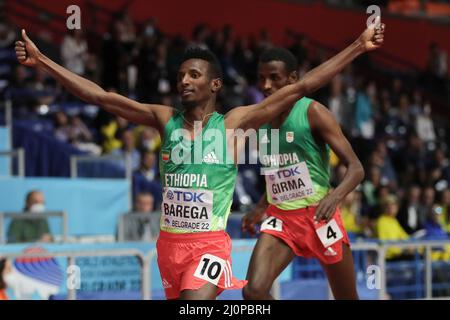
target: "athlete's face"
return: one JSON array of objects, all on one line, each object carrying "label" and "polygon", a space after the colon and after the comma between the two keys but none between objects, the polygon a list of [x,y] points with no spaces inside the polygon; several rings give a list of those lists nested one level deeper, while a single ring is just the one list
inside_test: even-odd
[{"label": "athlete's face", "polygon": [[265,97],[269,96],[286,85],[294,83],[298,80],[297,74],[295,71],[290,73],[287,72],[284,62],[280,61],[269,61],[271,62],[260,63],[258,67],[258,87],[263,93]]},{"label": "athlete's face", "polygon": [[211,79],[209,72],[209,62],[199,59],[189,59],[182,63],[179,69],[177,77],[177,90],[181,97],[181,101],[184,107],[193,107],[208,100],[219,91],[222,83],[220,79]]}]

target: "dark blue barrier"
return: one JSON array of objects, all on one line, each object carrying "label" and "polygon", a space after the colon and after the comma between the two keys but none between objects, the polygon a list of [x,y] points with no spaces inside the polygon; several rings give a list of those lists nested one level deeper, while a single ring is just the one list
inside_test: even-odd
[{"label": "dark blue barrier", "polygon": [[[70,177],[70,157],[73,155],[80,155],[85,153],[68,144],[59,141],[51,135],[45,126],[45,122],[35,121],[15,121],[13,127],[13,144],[14,148],[24,148],[25,152],[25,176],[32,176],[65,177]],[[44,127],[40,132],[35,130],[36,127]]]},{"label": "dark blue barrier", "polygon": [[[40,120],[34,121],[15,121],[13,127],[13,144],[14,148],[24,148],[25,152],[25,176],[32,176],[59,177],[70,177],[70,158],[74,155],[87,155],[87,153],[79,150],[75,147],[67,143],[62,142],[53,137],[53,126],[50,121]],[[87,162],[79,162],[77,169],[77,177],[110,178],[125,178],[125,170],[117,163],[113,161],[93,161]]]},{"label": "dark blue barrier", "polygon": [[141,175],[136,173],[134,174],[133,175],[133,194],[136,194],[144,192],[148,192],[152,194],[154,198],[154,202],[155,208],[159,208],[160,205],[162,201],[162,189],[160,181],[156,180],[152,181],[146,179]]}]

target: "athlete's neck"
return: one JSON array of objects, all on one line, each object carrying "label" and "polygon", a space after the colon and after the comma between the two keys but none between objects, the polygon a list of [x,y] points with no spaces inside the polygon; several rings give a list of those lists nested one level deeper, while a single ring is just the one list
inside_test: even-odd
[{"label": "athlete's neck", "polygon": [[204,104],[200,104],[191,108],[186,109],[185,113],[184,114],[186,120],[190,123],[194,123],[197,121],[203,122],[208,120],[209,116],[215,112],[215,101],[208,101],[208,102]]}]

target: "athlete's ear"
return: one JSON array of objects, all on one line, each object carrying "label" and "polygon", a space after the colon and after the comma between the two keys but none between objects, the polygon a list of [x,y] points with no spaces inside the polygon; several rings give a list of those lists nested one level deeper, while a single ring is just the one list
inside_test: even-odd
[{"label": "athlete's ear", "polygon": [[213,79],[211,83],[211,92],[216,93],[222,88],[222,80],[219,78],[215,78],[217,79]]},{"label": "athlete's ear", "polygon": [[288,79],[289,84],[292,84],[298,81],[299,77],[298,78],[298,73],[297,71],[293,71],[289,74]]}]

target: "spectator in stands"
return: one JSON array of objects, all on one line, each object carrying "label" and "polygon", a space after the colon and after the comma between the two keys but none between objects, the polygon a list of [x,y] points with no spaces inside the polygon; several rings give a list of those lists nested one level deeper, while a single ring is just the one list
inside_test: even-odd
[{"label": "spectator in stands", "polygon": [[375,204],[374,206],[369,208],[369,212],[368,213],[366,212],[367,215],[370,221],[370,225],[373,230],[374,233],[376,233],[376,223],[379,217],[383,214],[384,210],[383,205],[384,201],[389,197],[392,192],[390,188],[388,186],[384,185],[380,185],[375,191]]},{"label": "spectator in stands", "polygon": [[157,45],[156,50],[155,66],[152,71],[153,79],[155,85],[156,93],[158,101],[161,101],[161,97],[171,92],[171,85],[169,81],[168,60],[167,61],[168,50],[166,42],[162,42]]},{"label": "spectator in stands", "polygon": [[447,76],[448,62],[448,57],[446,52],[440,48],[436,42],[430,43],[429,51],[428,68],[428,72],[439,80],[443,80]]},{"label": "spectator in stands", "polygon": [[426,149],[422,141],[416,134],[412,133],[408,139],[408,144],[406,148],[399,157],[401,162],[403,171],[402,178],[402,184],[406,185],[415,184],[421,184],[425,183],[426,176],[425,172],[426,160]]},{"label": "spectator in stands", "polygon": [[447,234],[440,223],[441,217],[443,213],[442,207],[435,205],[429,212],[427,219],[424,225],[424,226],[426,233],[426,237],[427,239],[438,240],[443,240],[448,239],[448,235]]},{"label": "spectator in stands", "polygon": [[423,108],[423,112],[417,116],[415,126],[416,131],[420,139],[425,142],[433,142],[436,140],[436,136],[433,121],[431,117],[431,106],[427,103],[426,103]]},{"label": "spectator in stands", "polygon": [[144,192],[137,195],[135,201],[135,211],[139,213],[150,213],[154,211],[154,199],[152,195]]},{"label": "spectator in stands", "polygon": [[152,220],[148,214],[152,213],[154,209],[154,200],[153,196],[149,193],[138,193],[135,198],[134,209],[133,213],[125,215],[123,220],[124,224],[124,241],[150,241],[156,238],[159,226],[156,220]]},{"label": "spectator in stands", "polygon": [[445,93],[445,82],[447,75],[448,71],[448,56],[445,51],[441,49],[437,43],[434,42],[429,45],[429,57],[427,71],[430,82],[429,85],[433,86],[435,90],[441,93]]},{"label": "spectator in stands", "polygon": [[157,55],[156,46],[159,36],[156,32],[153,23],[149,21],[144,27],[143,32],[137,46],[137,68],[138,72],[137,89],[137,93],[138,99],[144,103],[150,103],[157,88],[152,82],[157,80],[154,75],[156,56]]},{"label": "spectator in stands", "polygon": [[138,135],[138,148],[143,152],[154,152],[158,151],[161,145],[161,138],[159,133],[155,128],[149,127],[138,126],[135,130],[135,131]]},{"label": "spectator in stands", "polygon": [[79,116],[72,116],[70,120],[71,136],[71,137],[72,142],[88,142],[92,141],[92,134]]},{"label": "spectator in stands", "polygon": [[149,193],[153,195],[155,205],[160,205],[162,198],[162,189],[161,184],[159,180],[159,172],[157,164],[157,158],[155,152],[144,152],[142,155],[140,168],[133,173],[133,194],[145,193]]},{"label": "spectator in stands", "polygon": [[395,122],[395,111],[391,101],[389,91],[385,88],[380,88],[379,93],[380,91],[379,104],[377,110],[374,116],[375,120],[375,124],[376,134],[378,137],[382,137],[389,136],[393,135],[393,125]]},{"label": "spectator in stands", "polygon": [[[7,232],[8,242],[12,243],[27,242],[51,242],[52,238],[47,220],[44,218],[30,218],[28,219],[12,219],[12,220]],[[25,213],[40,213],[45,212],[45,203],[44,194],[38,190],[33,190],[28,193],[26,197],[26,202],[24,210]]]},{"label": "spectator in stands", "polygon": [[8,297],[6,293],[7,285],[7,275],[11,270],[11,265],[9,260],[4,258],[0,258],[0,301],[4,300],[8,300]]},{"label": "spectator in stands", "polygon": [[381,185],[381,172],[378,166],[371,166],[368,171],[369,172],[368,179],[363,182],[362,186],[362,190],[364,198],[364,200],[369,207],[374,207],[377,203],[376,191]]},{"label": "spectator in stands", "polygon": [[137,36],[135,23],[127,10],[123,10],[118,13],[118,18],[114,19],[114,27],[117,34],[117,42],[120,54],[119,55],[120,59],[119,64],[119,91],[126,94],[134,92],[136,86],[138,69],[135,64],[135,58],[138,54],[137,45]]},{"label": "spectator in stands", "polygon": [[409,187],[407,195],[402,204],[400,208],[399,213],[397,218],[399,222],[402,227],[408,234],[412,234],[422,228],[426,217],[422,215],[424,212],[421,208],[420,201],[421,191],[420,187],[416,185],[413,185]]},{"label": "spectator in stands", "polygon": [[0,94],[8,85],[16,63],[16,59],[14,57],[14,51],[15,31],[11,26],[4,22],[0,22]]},{"label": "spectator in stands", "polygon": [[158,44],[155,35],[151,36],[144,36],[139,49],[138,58],[138,75],[137,92],[140,99],[144,102],[157,101],[159,104],[163,95],[170,93],[173,88],[171,83],[169,80],[169,55],[167,41],[162,41]]},{"label": "spectator in stands", "polygon": [[124,51],[118,39],[118,32],[114,25],[114,21],[112,21],[109,27],[109,33],[104,34],[102,43],[101,48],[100,59],[107,68],[102,68],[101,73],[101,78],[103,86],[109,89],[115,88],[115,91],[120,91],[121,85],[120,76],[123,63],[123,59]]},{"label": "spectator in stands", "polygon": [[85,75],[85,65],[87,61],[88,57],[88,49],[87,42],[84,37],[82,31],[79,29],[75,29],[73,30],[69,30],[69,33],[65,36],[61,46],[61,57],[63,66],[69,70],[79,75]]},{"label": "spectator in stands", "polygon": [[354,115],[357,134],[361,136],[366,139],[372,139],[374,135],[373,109],[373,103],[374,95],[376,91],[376,87],[374,83],[369,83],[364,90],[359,90],[356,96],[355,109],[355,115]]},{"label": "spectator in stands", "polygon": [[257,41],[257,49],[260,53],[261,52],[272,47],[273,47],[273,43],[272,43],[269,31],[266,29],[262,29],[260,33],[259,34],[259,38]]},{"label": "spectator in stands", "polygon": [[398,108],[400,103],[400,99],[403,93],[404,93],[404,89],[402,80],[399,78],[394,78],[392,81],[391,92],[390,97],[392,104],[395,108]]},{"label": "spectator in stands", "polygon": [[352,191],[345,197],[340,208],[342,220],[345,228],[351,238],[362,233],[363,232],[362,221],[362,217],[360,216],[361,202],[361,196],[360,192],[356,191]]},{"label": "spectator in stands", "polygon": [[71,133],[70,132],[70,127],[68,119],[68,117],[63,111],[59,111],[54,114],[54,129],[55,127],[54,133],[55,137],[60,141],[64,142],[68,142],[70,138]]},{"label": "spectator in stands", "polygon": [[[383,209],[382,215],[378,218],[376,226],[376,231],[378,239],[385,241],[393,241],[406,240],[410,238],[404,229],[403,229],[396,218],[398,211],[399,207],[397,198],[393,195],[390,195],[385,198],[381,204]],[[402,249],[393,247],[386,250],[386,258],[389,259],[400,258],[403,254]]]},{"label": "spectator in stands", "polygon": [[448,234],[450,234],[450,188],[446,188],[448,189],[443,190],[441,194],[441,199],[438,206],[436,210],[441,211],[441,213],[439,217],[439,221],[441,225]]},{"label": "spectator in stands", "polygon": [[79,116],[73,116],[70,120],[70,142],[79,150],[88,152],[91,154],[99,156],[101,153],[101,147],[94,143],[92,133],[86,125]]},{"label": "spectator in stands", "polygon": [[55,130],[54,134],[57,139],[63,142],[69,143],[75,146],[77,149],[88,152],[94,155],[101,155],[101,148],[92,141],[93,139],[92,134],[84,123],[79,116],[74,116],[69,119],[67,115],[63,111],[59,111],[55,113]]},{"label": "spectator in stands", "polygon": [[433,187],[426,187],[423,191],[421,205],[420,211],[421,209],[420,216],[424,219],[422,223],[430,216],[431,212],[435,206],[435,197],[436,193]]},{"label": "spectator in stands", "polygon": [[373,158],[374,164],[378,165],[381,171],[381,180],[383,185],[388,185],[391,189],[396,187],[397,183],[397,177],[386,145],[383,141],[379,141],[376,145],[376,149],[375,149]]},{"label": "spectator in stands", "polygon": [[290,30],[286,31],[290,37],[291,36],[293,40],[293,42],[289,47],[289,51],[291,51],[298,60],[301,63],[306,60],[307,60],[308,56],[308,54],[309,40],[307,36],[303,34],[298,34]]},{"label": "spectator in stands", "polygon": [[104,153],[109,153],[113,150],[122,147],[121,137],[123,132],[131,128],[130,123],[125,119],[119,116],[115,116],[115,117],[111,119],[107,124],[101,127],[102,143]]},{"label": "spectator in stands", "polygon": [[36,69],[33,76],[28,85],[29,89],[33,94],[39,105],[47,105],[51,104],[55,101],[56,95],[56,86],[53,80],[46,74],[44,70],[40,69]]},{"label": "spectator in stands", "polygon": [[200,23],[193,29],[192,36],[192,42],[188,45],[198,47],[204,49],[208,49],[208,46],[207,41],[211,34],[211,31],[206,24]]},{"label": "spectator in stands", "polygon": [[410,108],[410,103],[408,95],[406,93],[402,93],[399,100],[398,111],[398,117],[407,130],[410,130],[410,128],[412,124],[412,120]]},{"label": "spectator in stands", "polygon": [[134,23],[128,11],[124,11],[120,12],[119,16],[115,23],[115,29],[117,30],[118,38],[119,42],[126,47],[129,52],[132,50],[136,40],[136,28]]},{"label": "spectator in stands", "polygon": [[345,94],[344,95],[342,76],[338,75],[331,81],[331,94],[328,100],[328,105],[330,110],[333,114],[337,121],[341,126],[345,132],[350,133],[353,125],[353,108],[350,104]]},{"label": "spectator in stands", "polygon": [[157,162],[155,153],[151,152],[146,152],[142,155],[141,159],[141,163],[139,169],[135,171],[134,176],[135,174],[135,178],[143,179],[147,181],[153,181],[158,178],[158,173]]},{"label": "spectator in stands", "polygon": [[139,151],[135,148],[135,138],[134,134],[132,130],[127,130],[122,133],[121,141],[122,143],[122,147],[114,150],[110,153],[113,155],[126,157],[130,157],[132,169],[133,171],[138,169],[140,164],[140,155]]},{"label": "spectator in stands", "polygon": [[429,176],[430,180],[429,182],[433,185],[437,185],[438,183],[442,184],[446,186],[450,186],[450,164],[447,158],[443,149],[438,148],[434,151],[433,158],[430,163],[427,171],[431,173]]},{"label": "spectator in stands", "polygon": [[413,119],[416,119],[418,115],[422,113],[423,105],[423,99],[422,94],[419,88],[420,87],[415,87],[414,90],[412,97],[412,99],[410,109],[410,113]]},{"label": "spectator in stands", "polygon": [[29,78],[27,69],[21,65],[17,65],[13,71],[12,78],[7,89],[6,90],[11,97],[12,98],[14,115],[19,118],[23,118],[27,117],[28,119],[36,116],[33,109],[34,105],[33,100],[30,94],[29,85]]}]

